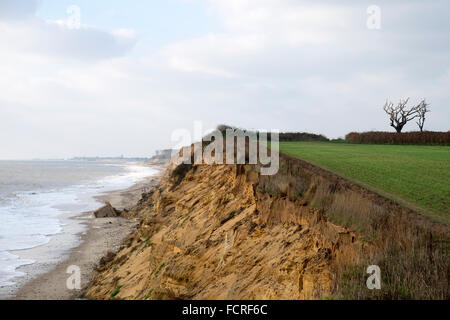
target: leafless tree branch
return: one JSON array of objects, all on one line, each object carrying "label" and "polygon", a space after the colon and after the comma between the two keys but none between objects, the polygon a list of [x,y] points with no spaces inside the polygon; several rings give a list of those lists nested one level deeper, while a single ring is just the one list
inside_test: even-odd
[{"label": "leafless tree branch", "polygon": [[391,101],[386,101],[386,102],[383,108],[385,112],[389,115],[390,120],[390,124],[398,133],[401,132],[406,123],[420,116],[419,111],[423,108],[424,100],[419,104],[408,109],[407,106],[409,99],[408,97],[406,100],[400,100],[396,107]]},{"label": "leafless tree branch", "polygon": [[425,101],[425,99],[423,99],[420,104],[420,107],[418,111],[418,116],[419,114],[418,121],[416,121],[416,123],[418,126],[421,132],[423,132],[423,129],[426,117],[426,113],[430,112],[429,103],[428,105]]}]

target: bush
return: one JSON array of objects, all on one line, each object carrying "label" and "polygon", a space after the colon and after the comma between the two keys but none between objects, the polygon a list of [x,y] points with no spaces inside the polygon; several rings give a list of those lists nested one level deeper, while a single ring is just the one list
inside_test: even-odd
[{"label": "bush", "polygon": [[435,132],[429,131],[419,132],[421,131],[413,132],[396,133],[390,132],[381,132],[373,131],[371,132],[366,132],[362,133],[352,132],[346,135],[345,139],[349,142],[356,143],[364,143],[387,144],[415,144],[446,145],[450,145],[450,131],[446,132]]},{"label": "bush", "polygon": [[[279,132],[279,141],[329,141],[329,139],[323,135],[304,132]],[[236,129],[241,130],[247,133],[255,133],[259,137],[259,131],[255,131],[242,129],[226,125],[220,125],[216,128],[225,136],[226,130],[229,129]],[[270,141],[271,135],[267,136],[268,141]]]},{"label": "bush", "polygon": [[329,141],[327,140],[329,139],[322,135],[315,134],[303,132],[281,132],[279,135],[279,141]]}]

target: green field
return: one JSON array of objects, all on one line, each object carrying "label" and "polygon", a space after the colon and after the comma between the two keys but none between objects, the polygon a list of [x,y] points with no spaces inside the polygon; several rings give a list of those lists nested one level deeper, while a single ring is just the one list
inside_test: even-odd
[{"label": "green field", "polygon": [[358,144],[315,142],[280,142],[280,151],[307,161],[335,173],[382,195],[392,199],[421,213],[429,216],[435,220],[449,224],[450,218],[450,146],[384,145]]}]

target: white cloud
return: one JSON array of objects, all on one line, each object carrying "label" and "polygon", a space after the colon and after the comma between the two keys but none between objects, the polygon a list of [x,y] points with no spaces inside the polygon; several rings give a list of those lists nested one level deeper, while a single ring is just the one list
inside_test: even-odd
[{"label": "white cloud", "polygon": [[130,31],[125,34],[123,30],[119,32],[115,31],[111,32],[104,31],[96,28],[86,26],[82,26],[78,29],[70,29],[64,21],[45,21],[35,18],[29,20],[14,22],[10,22],[0,21],[0,47],[2,51],[23,54],[39,55],[45,57],[52,57],[58,59],[74,59],[85,62],[94,61],[126,54],[134,46],[136,39]]},{"label": "white cloud", "polygon": [[120,38],[127,39],[135,40],[136,38],[136,31],[132,29],[117,29],[112,31],[112,34]]},{"label": "white cloud", "polygon": [[0,157],[47,157],[108,154],[149,155],[155,149],[168,147],[172,130],[181,127],[190,129],[194,120],[203,120],[205,129],[223,122],[249,128],[272,128],[317,132],[333,137],[342,136],[353,130],[390,129],[381,108],[386,98],[394,100],[410,95],[413,102],[425,96],[433,106],[426,125],[429,129],[448,130],[450,95],[447,89],[450,85],[449,23],[445,15],[450,4],[438,0],[430,4],[418,1],[402,2],[380,1],[382,12],[382,29],[375,31],[366,29],[366,5],[347,0],[338,5],[333,1],[316,1],[272,0],[210,0],[209,12],[221,22],[222,29],[159,47],[137,41],[136,31],[128,29],[103,30],[98,27],[82,25],[80,29],[69,29],[65,21],[43,21],[34,16],[33,3],[23,9],[9,9],[8,13],[0,16]]},{"label": "white cloud", "polygon": [[[395,3],[387,1],[378,2],[382,11],[382,30],[370,30],[366,28],[367,5],[348,1],[337,3],[333,1],[309,1],[247,0],[211,0],[210,12],[219,16],[225,27],[223,31],[169,46],[162,51],[170,66],[177,70],[211,74],[219,77],[232,75],[236,86],[226,87],[228,100],[235,100],[228,109],[250,109],[249,115],[240,112],[241,118],[229,117],[236,123],[243,126],[263,126],[275,125],[292,130],[311,130],[333,136],[342,135],[352,130],[389,129],[380,106],[387,97],[396,100],[409,95],[414,101],[424,96],[430,96],[437,91],[446,91],[442,85],[437,90],[430,90],[443,75],[448,73],[450,66],[449,44],[450,28],[444,13],[449,4],[440,1],[429,4],[417,1]],[[437,114],[445,110],[450,98],[447,93],[441,94],[433,102]],[[428,125],[436,130],[446,130],[448,125],[443,119],[430,117]],[[253,115],[256,110],[262,113],[261,117]],[[207,90],[215,90],[212,81]]]}]

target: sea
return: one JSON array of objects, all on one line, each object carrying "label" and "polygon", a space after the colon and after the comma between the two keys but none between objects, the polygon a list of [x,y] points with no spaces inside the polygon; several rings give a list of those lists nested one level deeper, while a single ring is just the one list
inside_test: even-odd
[{"label": "sea", "polygon": [[[63,255],[80,244],[79,234],[86,230],[82,220],[74,219],[83,213],[97,209],[102,203],[94,197],[108,192],[128,188],[149,176],[155,174],[158,170],[141,164],[124,161],[52,160],[37,160],[35,161],[0,161],[0,288],[12,286],[25,274],[19,270],[21,266],[31,265],[42,258],[42,250],[38,251],[40,256],[33,257],[29,249],[47,246],[45,253],[49,264],[58,262]],[[26,258],[20,256],[21,251],[28,251]],[[56,237],[59,237],[65,241],[50,241]]]}]

